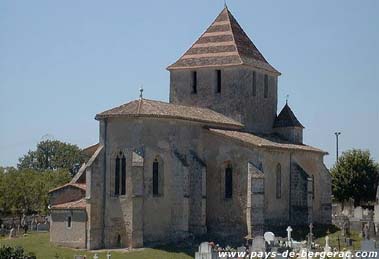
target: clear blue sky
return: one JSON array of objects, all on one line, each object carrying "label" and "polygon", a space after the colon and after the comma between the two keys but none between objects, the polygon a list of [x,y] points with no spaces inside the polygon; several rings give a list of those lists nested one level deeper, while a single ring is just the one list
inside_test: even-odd
[{"label": "clear blue sky", "polygon": [[[16,165],[18,158],[36,145],[46,133],[57,139],[77,144],[82,148],[98,141],[98,123],[94,119],[95,114],[138,97],[138,89],[143,83],[146,98],[168,100],[169,74],[164,68],[173,62],[193,43],[214,19],[223,7],[223,0],[97,1],[90,0],[42,1],[38,0],[28,1],[2,0],[0,4],[0,166]],[[288,1],[270,0],[228,0],[229,8],[242,26],[269,62],[283,74],[279,79],[279,109],[284,105],[286,93],[290,95],[290,104],[300,120],[305,126],[305,142],[330,152],[325,161],[329,167],[335,160],[335,140],[333,132],[337,130],[341,131],[340,147],[342,151],[352,148],[369,149],[376,160],[379,158],[379,0],[292,0]]]}]

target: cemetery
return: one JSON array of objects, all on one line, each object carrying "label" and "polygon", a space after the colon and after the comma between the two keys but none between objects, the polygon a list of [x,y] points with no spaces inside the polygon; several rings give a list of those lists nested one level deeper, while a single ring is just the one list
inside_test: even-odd
[{"label": "cemetery", "polygon": [[292,237],[293,229],[290,225],[286,229],[287,234],[285,237],[277,236],[272,232],[266,232],[261,236],[255,236],[251,241],[247,241],[246,244],[235,248],[228,246],[223,247],[214,242],[205,242],[201,243],[195,255],[195,259],[241,258],[298,258],[302,259],[319,258],[351,258],[355,255],[361,255],[361,258],[378,258],[379,250],[379,245],[375,239],[375,235],[370,237],[369,232],[369,226],[365,227],[361,233],[356,232],[346,228],[330,233],[328,229],[323,237],[315,236],[313,223],[308,226],[308,233],[305,238],[297,240]]}]

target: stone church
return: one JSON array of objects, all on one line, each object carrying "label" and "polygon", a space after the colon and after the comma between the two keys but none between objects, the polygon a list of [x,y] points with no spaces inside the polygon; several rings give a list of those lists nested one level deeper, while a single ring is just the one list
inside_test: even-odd
[{"label": "stone church", "polygon": [[280,72],[271,66],[240,26],[226,6],[212,24],[189,49],[173,64],[167,68],[170,74],[169,103],[141,98],[95,115],[99,125],[99,143],[86,149],[90,157],[70,183],[50,191],[51,225],[50,241],[63,246],[90,249],[132,247],[171,242],[208,233],[224,237],[250,238],[273,226],[331,223],[331,177],[323,162],[326,152],[303,143],[303,127],[287,103],[277,115],[278,79]]}]

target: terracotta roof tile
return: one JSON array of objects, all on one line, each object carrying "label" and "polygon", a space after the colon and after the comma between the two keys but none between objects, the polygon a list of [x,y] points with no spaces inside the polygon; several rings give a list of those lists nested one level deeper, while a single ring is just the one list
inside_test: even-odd
[{"label": "terracotta roof tile", "polygon": [[84,191],[86,191],[86,184],[76,183],[68,183],[62,186],[60,186],[56,188],[49,190],[49,193],[56,191],[63,188],[71,186],[74,187],[81,189]]},{"label": "terracotta roof tile", "polygon": [[81,199],[79,200],[70,202],[59,204],[54,205],[50,208],[53,209],[57,209],[55,210],[63,209],[61,210],[70,209],[86,209],[86,203],[85,199]]},{"label": "terracotta roof tile", "polygon": [[90,157],[95,153],[99,146],[99,143],[92,145],[83,149],[82,151],[87,155]]},{"label": "terracotta roof tile", "polygon": [[[247,35],[227,8],[224,8],[222,11],[212,24],[184,55],[175,63],[168,67],[169,70],[174,69],[193,68],[217,66],[222,66],[245,65],[256,67],[275,74],[280,75],[278,71],[270,65]],[[200,52],[203,56],[194,56],[194,54],[199,54]],[[212,47],[210,46],[203,48],[207,44],[212,44]],[[214,57],[215,53],[217,53],[218,57]]]},{"label": "terracotta roof tile", "polygon": [[96,115],[97,120],[109,117],[150,117],[167,118],[187,120],[209,124],[214,124],[220,126],[225,126],[235,128],[241,128],[243,125],[236,121],[212,110],[206,108],[178,105],[159,101],[143,99],[139,99],[101,113]]},{"label": "terracotta roof tile", "polygon": [[209,131],[220,136],[228,137],[240,142],[254,146],[259,147],[265,148],[282,149],[293,150],[308,151],[326,154],[328,153],[312,146],[296,144],[292,144],[280,138],[276,135],[260,136],[245,132],[230,130],[211,129]]}]

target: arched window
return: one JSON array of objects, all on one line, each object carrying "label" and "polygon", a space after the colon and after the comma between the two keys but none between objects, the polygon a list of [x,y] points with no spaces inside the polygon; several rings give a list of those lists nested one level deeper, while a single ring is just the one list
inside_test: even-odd
[{"label": "arched window", "polygon": [[216,70],[216,93],[221,93],[222,83],[222,77],[221,70]]},{"label": "arched window", "polygon": [[159,194],[159,163],[157,159],[155,159],[153,163],[153,196],[158,196]]},{"label": "arched window", "polygon": [[265,75],[264,80],[264,98],[267,98],[268,96],[268,75]]},{"label": "arched window", "polygon": [[115,182],[114,193],[117,197],[119,195],[120,189],[120,160],[119,156],[117,156],[115,162]]},{"label": "arched window", "polygon": [[233,192],[233,170],[231,165],[229,163],[225,169],[225,198],[232,198]]},{"label": "arched window", "polygon": [[152,193],[154,197],[159,197],[164,195],[164,162],[160,156],[156,156],[153,162],[152,167]]},{"label": "arched window", "polygon": [[117,242],[116,240],[117,244],[117,247],[120,248],[121,248],[121,236],[119,233],[117,236]]},{"label": "arched window", "polygon": [[282,178],[281,171],[281,166],[282,165],[278,164],[276,170],[276,198],[279,199],[281,198],[281,183],[282,179],[280,178]]},{"label": "arched window", "polygon": [[125,155],[121,152],[120,151],[115,160],[115,170],[114,175],[115,179],[114,184],[114,192],[115,196],[122,195],[126,195],[126,160]]},{"label": "arched window", "polygon": [[256,91],[257,93],[256,88],[256,73],[257,72],[253,71],[252,78],[252,90],[254,98],[256,95]]},{"label": "arched window", "polygon": [[197,93],[197,73],[196,71],[192,71],[192,93],[195,94]]},{"label": "arched window", "polygon": [[121,195],[126,195],[126,159],[124,155],[123,154],[121,161]]},{"label": "arched window", "polygon": [[73,217],[69,216],[67,218],[67,228],[71,228],[72,226],[72,218]]}]

